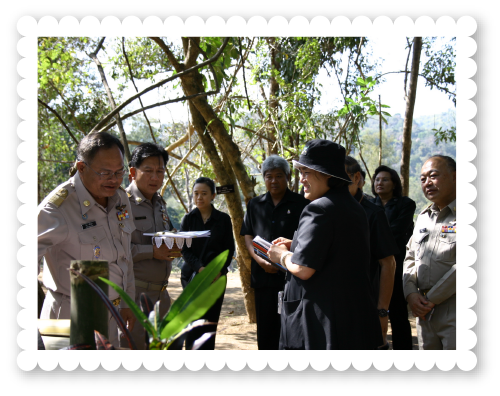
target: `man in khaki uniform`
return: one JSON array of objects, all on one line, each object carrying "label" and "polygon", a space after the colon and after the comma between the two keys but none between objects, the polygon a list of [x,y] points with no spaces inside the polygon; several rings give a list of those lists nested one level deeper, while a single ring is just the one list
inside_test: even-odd
[{"label": "man in khaki uniform", "polygon": [[404,293],[414,316],[418,317],[417,322],[419,349],[441,349],[452,350],[456,349],[456,163],[452,158],[445,156],[433,156],[424,163],[421,173],[421,183],[423,192],[427,199],[434,203],[425,208],[418,216],[412,237],[408,243],[403,276]]},{"label": "man in khaki uniform", "polygon": [[[132,253],[134,265],[135,281],[135,301],[139,305],[141,292],[147,294],[153,303],[160,301],[160,314],[162,318],[170,309],[170,299],[167,289],[168,281],[171,271],[173,258],[182,256],[179,248],[175,245],[170,249],[164,244],[159,248],[152,244],[152,236],[144,236],[143,233],[151,233],[173,229],[166,210],[166,203],[157,191],[162,187],[166,165],[168,161],[168,153],[160,146],[150,143],[145,143],[135,148],[129,165],[130,169],[131,183],[126,190],[133,210],[133,215],[136,229],[132,235]],[[144,328],[138,325],[133,328],[132,335],[138,349],[145,349],[145,344]]]},{"label": "man in khaki uniform", "polygon": [[[119,188],[125,173],[123,159],[124,147],[118,139],[107,133],[96,133],[84,136],[77,149],[77,173],[50,193],[38,207],[38,259],[45,258],[45,267],[43,273],[43,283],[48,290],[42,309],[40,319],[70,319],[70,283],[69,268],[71,260],[107,260],[109,265],[109,278],[134,298],[135,290],[131,246],[131,234],[135,229],[129,201],[125,192]],[[113,289],[109,287],[109,297],[120,309],[120,314],[131,329],[135,321],[135,317],[125,303]],[[118,347],[118,331],[113,318],[109,325],[109,340]]]}]

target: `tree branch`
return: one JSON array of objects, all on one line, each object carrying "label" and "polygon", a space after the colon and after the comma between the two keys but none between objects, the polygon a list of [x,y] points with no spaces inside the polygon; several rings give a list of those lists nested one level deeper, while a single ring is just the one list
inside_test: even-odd
[{"label": "tree branch", "polygon": [[[108,98],[109,104],[112,110],[116,110],[117,108],[116,104],[113,97],[111,90],[109,86],[102,66],[100,62],[97,57],[98,50],[100,50],[105,39],[104,37],[99,43],[96,49],[93,53],[89,54],[89,57],[93,60],[96,65],[107,94]],[[127,161],[131,161],[131,156],[129,148],[127,142],[125,131],[122,123],[120,117],[119,111],[116,111],[114,115],[116,119],[116,123],[118,127],[120,133],[122,144],[123,144]]]},{"label": "tree branch", "polygon": [[170,49],[161,38],[157,37],[148,37],[152,40],[157,43],[160,47],[165,53],[166,54],[169,61],[175,69],[182,68],[182,64],[178,62],[175,56],[171,51]]},{"label": "tree branch", "polygon": [[[187,213],[189,212],[182,198],[173,181],[171,177],[167,168],[165,170],[167,174],[168,180],[171,184],[180,202],[184,208],[185,212]],[[162,186],[161,192],[161,196],[163,196],[165,190],[167,185],[167,183],[166,182],[163,188]]]},{"label": "tree branch", "polygon": [[[216,61],[219,58],[228,42],[229,38],[226,38],[222,45],[214,56],[206,61],[196,65],[191,68],[187,69],[159,82],[152,85],[146,88],[135,95],[134,95],[129,98],[103,118],[92,130],[91,133],[104,125],[117,113],[136,99],[150,91],[163,85],[177,78],[179,78],[191,72],[211,63]],[[187,96],[180,99],[170,101],[162,102],[162,104],[173,103],[182,100],[189,99],[196,96],[206,95],[210,93],[203,93],[195,95]],[[155,39],[157,39],[164,44],[161,39],[152,37],[152,40],[158,43]],[[158,105],[154,105],[143,108],[146,109],[154,107]],[[168,48],[167,46],[167,50],[170,51]]]},{"label": "tree branch", "polygon": [[[199,170],[201,170],[201,167],[198,165],[186,159],[184,162],[195,168]],[[182,160],[182,157],[172,152],[168,152],[169,156],[170,156],[178,160]],[[129,141],[127,142],[131,145],[138,145],[143,144],[143,142],[135,141]]]},{"label": "tree branch", "polygon": [[38,102],[48,109],[50,111],[56,116],[67,131],[76,144],[78,145],[79,143],[78,141],[62,118],[58,113],[58,112],[49,106],[49,105],[42,101],[38,98]]},{"label": "tree branch", "polygon": [[76,126],[77,126],[79,131],[85,136],[86,135],[85,132],[79,123],[77,119],[74,111],[68,103],[65,98],[55,85],[51,80],[48,80],[49,84],[51,85],[61,98],[65,105],[67,106],[71,113],[75,122]]},{"label": "tree branch", "polygon": [[[124,56],[129,70],[131,82],[132,82],[137,93],[138,92],[139,92],[134,80],[133,73],[128,57],[126,52],[124,43],[125,41],[125,37],[122,37],[122,51]],[[144,106],[141,98],[139,97],[138,99],[145,118],[147,122],[153,142],[156,143],[156,140],[153,131],[152,127],[144,109]]]},{"label": "tree branch", "polygon": [[[218,91],[209,91],[183,97],[160,102],[144,107],[141,109],[137,109],[133,111],[122,116],[120,120],[124,120],[141,112],[147,110],[160,106],[171,103],[188,100],[200,96],[208,96],[213,95],[218,93]],[[106,131],[110,129],[116,125],[116,121],[112,121],[103,128],[96,132],[102,132]]]}]

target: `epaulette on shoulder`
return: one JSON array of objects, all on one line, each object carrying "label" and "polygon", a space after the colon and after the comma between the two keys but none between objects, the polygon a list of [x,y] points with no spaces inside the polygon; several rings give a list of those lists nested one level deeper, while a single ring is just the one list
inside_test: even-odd
[{"label": "epaulette on shoulder", "polygon": [[64,201],[68,196],[68,190],[65,188],[61,188],[50,197],[48,201],[58,208],[59,208]]},{"label": "epaulette on shoulder", "polygon": [[429,209],[433,204],[434,203],[430,203],[430,204],[425,205],[420,211],[419,213],[423,213]]}]

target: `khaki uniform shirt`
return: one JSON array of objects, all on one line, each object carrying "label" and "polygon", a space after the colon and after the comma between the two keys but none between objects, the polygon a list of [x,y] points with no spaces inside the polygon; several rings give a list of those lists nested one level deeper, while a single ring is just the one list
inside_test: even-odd
[{"label": "khaki uniform shirt", "polygon": [[426,295],[428,300],[436,304],[440,304],[456,293],[456,227],[456,199],[440,211],[437,205],[433,204],[424,209],[418,216],[412,236],[407,245],[407,251],[404,263],[403,283],[405,299],[410,293],[429,290]]},{"label": "khaki uniform shirt", "polygon": [[[125,290],[131,298],[135,299],[135,288],[131,247],[131,235],[135,228],[130,204],[126,193],[119,188],[113,196],[108,198],[107,209],[97,203],[83,184],[78,172],[74,176],[51,192],[38,207],[38,260],[45,256],[46,266],[43,273],[43,281],[45,286],[52,291],[70,296],[70,278],[68,269],[72,260],[107,260],[109,267],[109,279]],[[118,206],[123,206],[122,212],[127,210],[129,219],[118,218]],[[109,298],[112,300],[118,297],[116,291],[109,286]],[[127,308],[126,304],[122,299],[121,308]]]},{"label": "khaki uniform shirt", "polygon": [[160,283],[167,280],[170,274],[172,266],[171,261],[161,260],[153,258],[153,250],[152,237],[142,235],[145,233],[154,233],[160,231],[171,230],[172,226],[167,214],[165,201],[156,192],[151,201],[146,199],[133,180],[126,190],[133,208],[133,220],[135,224],[135,230],[132,234],[132,254],[134,265],[134,271],[136,279],[148,282]]}]

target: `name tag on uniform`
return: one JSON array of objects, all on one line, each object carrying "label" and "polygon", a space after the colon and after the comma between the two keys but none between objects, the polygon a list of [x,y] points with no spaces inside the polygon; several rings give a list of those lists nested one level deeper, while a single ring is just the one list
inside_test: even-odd
[{"label": "name tag on uniform", "polygon": [[146,216],[143,216],[139,217],[135,217],[135,220],[142,220],[148,218]]},{"label": "name tag on uniform", "polygon": [[94,221],[84,224],[82,224],[82,228],[83,230],[96,226],[96,221]]}]

